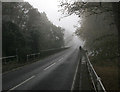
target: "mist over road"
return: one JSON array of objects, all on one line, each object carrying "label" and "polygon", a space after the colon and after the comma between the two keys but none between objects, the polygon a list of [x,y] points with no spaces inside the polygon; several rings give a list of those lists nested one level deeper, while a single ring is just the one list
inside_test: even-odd
[{"label": "mist over road", "polygon": [[68,49],[50,56],[44,59],[29,65],[23,67],[19,69],[9,72],[5,74],[3,74],[3,90],[71,90],[72,87],[74,82],[73,80],[75,75],[76,68],[80,59],[80,56],[78,47],[77,45],[74,47],[72,47]]}]

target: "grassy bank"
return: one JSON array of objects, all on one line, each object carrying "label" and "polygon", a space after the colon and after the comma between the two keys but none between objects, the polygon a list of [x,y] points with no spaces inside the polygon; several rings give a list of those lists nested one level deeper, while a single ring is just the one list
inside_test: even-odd
[{"label": "grassy bank", "polygon": [[10,62],[4,65],[2,65],[2,73],[4,73],[12,70],[26,65],[33,63],[41,59],[41,58],[33,60],[32,60],[28,62]]},{"label": "grassy bank", "polygon": [[93,66],[95,69],[98,75],[98,77],[99,75],[104,85],[106,90],[108,91],[106,92],[117,91],[120,89],[119,87],[118,89],[118,84],[119,86],[118,81],[118,59],[117,58],[106,60],[94,62],[91,61],[93,65]]}]

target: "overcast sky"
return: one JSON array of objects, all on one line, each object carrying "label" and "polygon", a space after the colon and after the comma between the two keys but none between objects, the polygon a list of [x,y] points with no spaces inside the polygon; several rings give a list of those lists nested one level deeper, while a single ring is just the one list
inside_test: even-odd
[{"label": "overcast sky", "polygon": [[59,3],[58,0],[24,0],[30,3],[32,6],[33,4],[33,7],[38,9],[39,12],[45,12],[46,13],[49,20],[54,24],[58,26],[60,26],[66,29],[67,30],[71,31],[72,32],[76,31],[74,30],[76,29],[72,26],[77,25],[78,25],[78,20],[79,20],[77,16],[76,15],[72,15],[68,17],[64,18],[60,21],[59,22],[59,18],[63,16],[61,12],[59,12],[57,11],[61,8],[58,7]]}]

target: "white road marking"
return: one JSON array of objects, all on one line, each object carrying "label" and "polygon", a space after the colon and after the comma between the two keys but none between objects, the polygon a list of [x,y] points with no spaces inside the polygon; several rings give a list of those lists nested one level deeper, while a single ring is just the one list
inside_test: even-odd
[{"label": "white road marking", "polygon": [[[33,76],[29,78],[24,81],[16,86],[10,89],[9,90],[8,92],[15,89],[28,81],[35,77],[36,76]],[[57,63],[54,63],[44,69],[45,70],[49,69],[51,67]],[[59,61],[63,60],[63,58],[62,58],[57,61]]]},{"label": "white road marking", "polygon": [[[24,81],[16,86],[10,89],[9,90],[8,92],[11,90],[13,90],[25,83],[35,77],[36,76],[33,76],[29,78]],[[51,67],[57,63],[54,63],[44,69],[45,70],[49,69]],[[63,58],[62,58],[57,61],[59,61],[63,60]]]},{"label": "white road marking", "polygon": [[73,91],[75,83],[77,73],[79,64],[80,61],[78,61],[77,67],[75,73],[72,85],[71,90],[72,91]]},{"label": "white road marking", "polygon": [[63,60],[63,58],[62,58],[57,61],[59,61]]},{"label": "white road marking", "polygon": [[57,63],[54,63],[44,69],[45,70],[49,69],[51,67]]},{"label": "white road marking", "polygon": [[9,92],[11,90],[13,90],[25,83],[35,77],[36,76],[33,76],[29,78],[24,81],[16,86],[10,89],[9,88]]},{"label": "white road marking", "polygon": [[[56,64],[56,62],[50,65],[43,70],[45,70],[49,69],[51,67]],[[64,59],[62,58],[58,60],[58,62]]]}]

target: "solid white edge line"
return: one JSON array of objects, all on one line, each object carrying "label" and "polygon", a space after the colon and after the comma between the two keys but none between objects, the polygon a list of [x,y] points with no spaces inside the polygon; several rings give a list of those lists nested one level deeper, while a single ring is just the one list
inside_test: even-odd
[{"label": "solid white edge line", "polygon": [[57,63],[54,63],[44,69],[45,70],[49,69],[51,67]]},{"label": "solid white edge line", "polygon": [[75,73],[72,85],[71,90],[71,92],[74,88],[75,81],[78,69],[78,68],[80,61],[78,61],[77,67]]},{"label": "solid white edge line", "polygon": [[36,76],[33,76],[29,78],[24,81],[16,86],[10,89],[9,88],[9,92],[11,90],[13,90],[20,86],[26,82],[30,80]]}]

